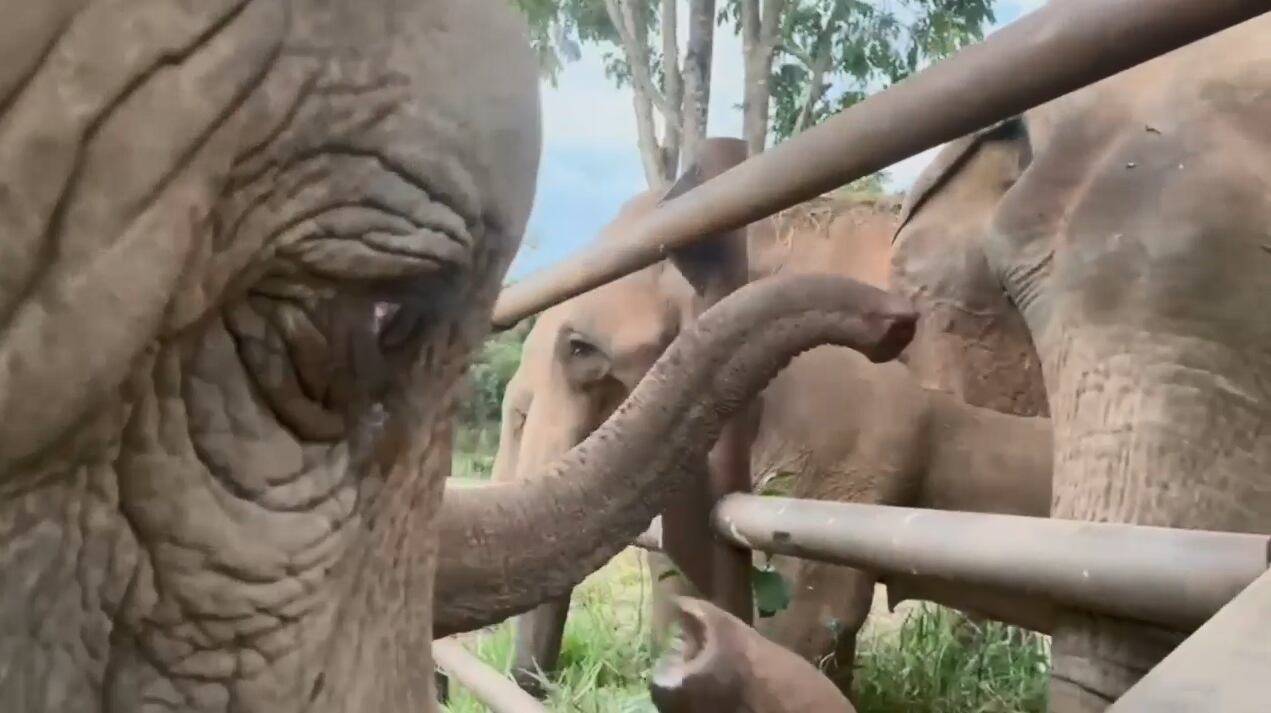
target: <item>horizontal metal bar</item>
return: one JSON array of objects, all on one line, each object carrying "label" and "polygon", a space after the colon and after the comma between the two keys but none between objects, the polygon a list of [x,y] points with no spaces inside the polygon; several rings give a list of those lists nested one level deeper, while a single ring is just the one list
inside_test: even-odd
[{"label": "horizontal metal bar", "polygon": [[709,235],[736,229],[914,155],[1017,114],[1268,11],[1267,0],[1072,0],[1049,3],[979,42],[844,111],[816,126],[661,205],[658,209],[615,230],[612,240],[594,244],[576,255],[504,289],[494,309],[493,320],[498,329],[509,326],[548,307],[659,261],[671,250]]},{"label": "horizontal metal bar", "polygon": [[540,702],[472,654],[460,643],[452,639],[442,639],[433,642],[433,653],[435,665],[466,688],[493,713],[547,713],[547,709]]},{"label": "horizontal metal bar", "polygon": [[1172,713],[1265,713],[1271,705],[1271,589],[1271,573],[1266,573],[1250,585],[1177,648],[1108,709],[1108,713],[1156,713],[1163,710]]},{"label": "horizontal metal bar", "polygon": [[723,499],[714,512],[714,528],[724,539],[752,549],[847,565],[885,574],[903,574],[998,588],[1051,599],[1057,605],[1185,629],[1199,626],[1268,569],[1270,536],[882,506],[736,494]]}]

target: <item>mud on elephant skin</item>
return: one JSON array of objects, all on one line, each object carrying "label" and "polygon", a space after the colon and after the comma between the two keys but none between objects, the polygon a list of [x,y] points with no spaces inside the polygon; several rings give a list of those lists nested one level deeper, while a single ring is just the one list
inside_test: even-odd
[{"label": "mud on elephant skin", "polygon": [[[0,68],[0,225],[0,649],[0,711],[436,711],[430,649],[434,636],[490,623],[564,592],[645,528],[687,464],[703,457],[712,430],[793,354],[826,341],[859,346],[879,360],[893,357],[912,331],[913,316],[904,301],[846,281],[804,281],[755,290],[718,309],[720,319],[743,321],[749,340],[715,322],[681,338],[647,389],[531,486],[497,488],[483,501],[443,492],[449,461],[451,404],[471,354],[488,329],[492,303],[524,230],[534,193],[540,144],[537,78],[523,23],[499,0],[241,0],[175,4],[134,0],[0,3],[7,60]],[[664,459],[629,478],[614,427],[669,445]],[[529,540],[544,544],[521,563],[506,555]],[[589,539],[570,543],[579,513],[588,513]]]},{"label": "mud on elephant skin", "polygon": [[[938,301],[967,316],[1009,307],[998,325],[1023,324],[1036,348],[1041,369],[1009,375],[1009,363],[998,363],[993,375],[1020,385],[1020,393],[1044,387],[1054,427],[1053,517],[1211,530],[1264,532],[1271,514],[1271,325],[1264,313],[1271,300],[1271,257],[1265,244],[1271,210],[1271,60],[1265,51],[1271,16],[1262,16],[1079,91],[950,146],[916,184],[911,221],[898,235],[894,262],[917,306]],[[1102,711],[1170,651],[1186,634],[1129,622],[1062,614],[1055,624],[1050,709],[1061,713]],[[981,365],[952,349],[931,378],[974,384]]]},{"label": "mud on elephant skin", "polygon": [[651,696],[660,713],[695,713],[701,711],[735,711],[749,713],[855,713],[855,709],[843,694],[809,662],[768,639],[736,617],[701,599],[676,597],[673,601],[679,632],[672,647],[658,661],[650,682]]}]

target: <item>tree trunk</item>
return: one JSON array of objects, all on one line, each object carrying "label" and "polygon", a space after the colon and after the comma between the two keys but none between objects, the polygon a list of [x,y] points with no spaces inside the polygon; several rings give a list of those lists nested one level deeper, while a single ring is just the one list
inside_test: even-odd
[{"label": "tree trunk", "polygon": [[683,70],[684,82],[684,95],[681,113],[682,159],[683,165],[691,165],[694,160],[699,143],[705,138],[709,112],[710,88],[712,69],[713,37],[715,24],[715,0],[690,0],[689,34]]},{"label": "tree trunk", "polygon": [[[672,102],[654,85],[650,70],[650,57],[646,25],[632,0],[605,0],[607,13],[618,35],[629,68],[633,95],[633,107],[637,122],[638,142],[647,181],[651,189],[665,186],[673,179],[678,161],[678,137],[665,146],[658,141],[653,112],[655,107],[664,116],[667,138],[675,135],[681,123],[679,101]],[[675,45],[675,27],[663,25],[663,45]],[[681,79],[678,72],[672,72],[663,80],[678,91]]]},{"label": "tree trunk", "polygon": [[768,131],[771,69],[777,43],[780,21],[785,9],[786,0],[764,0],[761,15],[759,0],[742,0],[741,11],[744,66],[743,136],[747,144],[749,154],[754,155],[764,150]]},{"label": "tree trunk", "polygon": [[802,104],[792,133],[797,134],[809,128],[813,121],[813,111],[825,93],[824,78],[831,65],[833,56],[833,36],[839,21],[847,11],[846,0],[836,0],[830,14],[826,19],[818,34],[808,60],[809,80]]},{"label": "tree trunk", "polygon": [[[662,45],[663,91],[669,106],[680,107],[683,103],[683,80],[679,64],[678,29],[678,0],[662,0],[661,28]],[[681,158],[682,126],[673,123],[674,117],[664,116],[663,151],[663,174],[668,184],[677,176]]]}]

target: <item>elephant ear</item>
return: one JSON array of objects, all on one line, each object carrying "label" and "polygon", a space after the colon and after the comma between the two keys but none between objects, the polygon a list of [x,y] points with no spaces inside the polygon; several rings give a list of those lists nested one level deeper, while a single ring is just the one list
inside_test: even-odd
[{"label": "elephant ear", "polygon": [[[746,282],[747,249],[744,229],[708,236],[691,245],[670,251],[670,260],[699,296],[704,296],[714,288],[726,286],[729,282]],[[743,162],[748,155],[745,141],[733,138],[713,137],[702,140],[695,159],[661,198],[662,202],[672,200]]]},{"label": "elephant ear", "polygon": [[932,196],[957,176],[962,169],[984,145],[996,142],[1013,142],[1020,147],[1018,158],[1020,172],[1031,162],[1031,151],[1028,142],[1028,133],[1024,117],[1017,115],[974,133],[967,135],[948,143],[916,179],[907,194],[901,208],[899,221],[893,235],[893,243],[914,216]]}]

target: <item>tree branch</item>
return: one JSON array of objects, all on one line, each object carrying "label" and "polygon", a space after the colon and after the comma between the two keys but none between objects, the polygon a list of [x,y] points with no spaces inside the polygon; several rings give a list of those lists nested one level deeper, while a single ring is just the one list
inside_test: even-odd
[{"label": "tree branch", "polygon": [[847,3],[843,0],[835,0],[834,6],[817,35],[812,49],[813,55],[810,62],[802,59],[808,67],[810,75],[803,103],[793,129],[793,134],[800,133],[811,125],[813,113],[817,104],[824,95],[823,79],[831,64],[833,51],[833,33],[847,11]]},{"label": "tree branch", "polygon": [[668,125],[680,126],[679,111],[669,103],[653,83],[649,70],[650,63],[646,44],[636,38],[636,29],[642,26],[637,24],[630,0],[605,0],[607,11],[623,46],[635,89],[646,94],[649,100],[665,118]]},{"label": "tree branch", "polygon": [[682,153],[683,162],[687,165],[695,159],[696,148],[705,135],[708,119],[711,89],[713,42],[715,26],[715,0],[689,0],[689,33],[684,61],[684,90],[682,134],[683,138]]},{"label": "tree branch", "polygon": [[[679,50],[677,36],[678,21],[677,12],[678,0],[662,0],[661,7],[662,52],[663,84],[667,104],[674,107],[683,107],[683,79],[679,63]],[[682,128],[679,124],[672,125],[672,117],[666,117],[666,128],[663,135],[663,159],[665,174],[669,177],[677,176],[682,140]]]},{"label": "tree branch", "polygon": [[761,15],[759,0],[741,0],[741,16],[744,66],[743,133],[751,155],[762,152],[766,144],[768,129],[771,67],[779,35],[781,20],[786,8],[787,0],[763,0]]}]

